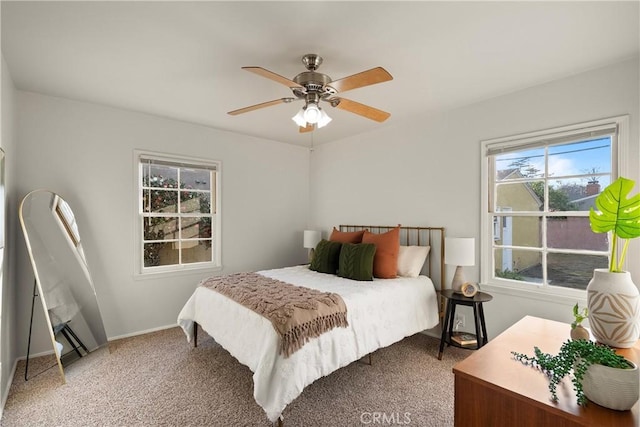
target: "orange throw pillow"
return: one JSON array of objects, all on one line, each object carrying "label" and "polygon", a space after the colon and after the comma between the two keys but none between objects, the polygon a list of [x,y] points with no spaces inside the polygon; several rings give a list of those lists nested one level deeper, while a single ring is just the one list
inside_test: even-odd
[{"label": "orange throw pillow", "polygon": [[397,227],[387,232],[380,234],[376,234],[365,231],[362,239],[362,243],[371,243],[375,244],[376,248],[373,267],[373,275],[377,278],[393,278],[397,277],[397,270],[400,241],[399,236],[400,228]]},{"label": "orange throw pillow", "polygon": [[365,230],[349,232],[340,231],[334,227],[329,239],[331,241],[343,243],[351,243],[356,244],[361,243]]}]

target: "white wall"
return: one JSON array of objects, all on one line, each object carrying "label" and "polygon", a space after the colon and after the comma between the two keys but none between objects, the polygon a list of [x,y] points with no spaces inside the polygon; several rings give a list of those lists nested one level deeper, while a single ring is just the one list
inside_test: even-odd
[{"label": "white wall", "polygon": [[15,90],[10,72],[3,56],[2,55],[1,72],[1,128],[0,145],[5,153],[5,205],[0,207],[5,209],[5,242],[4,259],[0,260],[2,271],[1,279],[0,336],[0,360],[1,364],[0,375],[0,397],[2,401],[1,408],[3,408],[12,379],[12,371],[18,356],[17,342],[19,338],[15,327],[17,312],[15,304],[16,284],[14,263],[15,257],[15,243],[17,223],[17,198],[15,188],[15,168],[13,164],[15,160]]},{"label": "white wall", "polygon": [[[311,177],[311,224],[325,231],[338,224],[390,224],[446,226],[448,236],[476,237],[478,247],[480,234],[480,140],[488,139],[625,114],[630,114],[630,178],[637,180],[640,150],[638,126],[639,112],[639,77],[638,58],[531,88],[430,117],[417,117],[411,122],[399,123],[371,133],[319,146],[312,154]],[[563,321],[572,321],[570,308],[576,301],[559,300],[551,303],[510,294],[499,294],[493,291],[495,299],[485,307],[489,335],[493,337],[527,314]],[[629,264],[636,283],[640,285],[640,253],[637,247],[629,255]],[[479,280],[479,267],[466,268],[468,279]],[[449,280],[454,272],[448,271]]]},{"label": "white wall", "polygon": [[[91,104],[17,91],[17,137],[19,142],[16,166],[20,177],[17,187],[19,198],[35,188],[47,188],[60,194],[69,202],[77,217],[89,266],[92,271],[108,338],[118,337],[175,324],[178,313],[200,280],[211,273],[203,271],[176,276],[137,280],[133,278],[134,208],[133,152],[134,148],[222,160],[222,251],[223,273],[254,270],[295,264],[307,260],[301,241],[308,215],[309,153],[306,148],[240,135],[182,122]],[[18,324],[17,336],[26,338],[19,354],[26,354],[31,290],[33,279],[21,231],[17,246],[18,295],[17,300]],[[31,352],[51,350],[45,335],[39,334]],[[45,333],[43,323],[34,325],[34,329]]]}]

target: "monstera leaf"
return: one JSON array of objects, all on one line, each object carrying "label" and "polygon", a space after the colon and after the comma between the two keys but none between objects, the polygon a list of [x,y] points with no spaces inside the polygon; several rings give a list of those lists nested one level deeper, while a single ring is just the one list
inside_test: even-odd
[{"label": "monstera leaf", "polygon": [[619,237],[625,239],[635,238],[640,236],[640,193],[628,199],[627,196],[634,186],[634,181],[621,177],[609,185],[594,201],[599,213],[592,208],[590,212],[590,220],[592,232],[600,233],[612,231]]},{"label": "monstera leaf", "polygon": [[[640,194],[626,198],[634,185],[634,181],[621,177],[612,183],[596,198],[595,203],[598,210],[590,209],[590,222],[592,231],[597,233],[612,232],[610,266],[609,271],[614,272],[622,271],[627,250],[630,239],[640,236]],[[617,243],[618,237],[626,240],[619,259],[617,261]]]}]

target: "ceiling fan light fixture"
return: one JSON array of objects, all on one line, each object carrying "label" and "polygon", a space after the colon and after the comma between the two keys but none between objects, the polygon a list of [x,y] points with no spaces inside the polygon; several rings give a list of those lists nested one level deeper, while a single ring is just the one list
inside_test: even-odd
[{"label": "ceiling fan light fixture", "polygon": [[304,108],[301,108],[298,112],[292,119],[299,127],[306,127],[306,121],[304,117]]},{"label": "ceiling fan light fixture", "polygon": [[317,128],[321,128],[325,126],[330,122],[333,120],[329,116],[324,110],[320,110],[320,117],[317,123]]},{"label": "ceiling fan light fixture", "polygon": [[314,124],[318,122],[321,117],[321,111],[318,106],[314,103],[308,103],[304,111],[303,116],[307,123]]}]

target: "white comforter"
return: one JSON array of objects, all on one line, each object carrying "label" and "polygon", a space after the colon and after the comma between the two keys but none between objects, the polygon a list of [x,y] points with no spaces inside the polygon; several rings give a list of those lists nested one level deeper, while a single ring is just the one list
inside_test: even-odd
[{"label": "white comforter", "polygon": [[216,292],[199,286],[178,315],[178,323],[186,333],[190,342],[193,336],[192,327],[194,320],[212,337],[241,363],[249,367],[254,374],[254,397],[272,422],[276,421],[286,406],[302,393],[304,388],[316,380],[382,347],[386,347],[406,337],[435,326],[439,322],[437,300],[433,284],[428,277],[387,279],[376,279],[372,282],[359,282],[309,270],[307,265],[257,272],[262,275],[290,283],[341,295],[347,307],[349,327],[345,328],[336,328],[310,341],[288,358],[278,355],[278,336],[269,320]]}]

